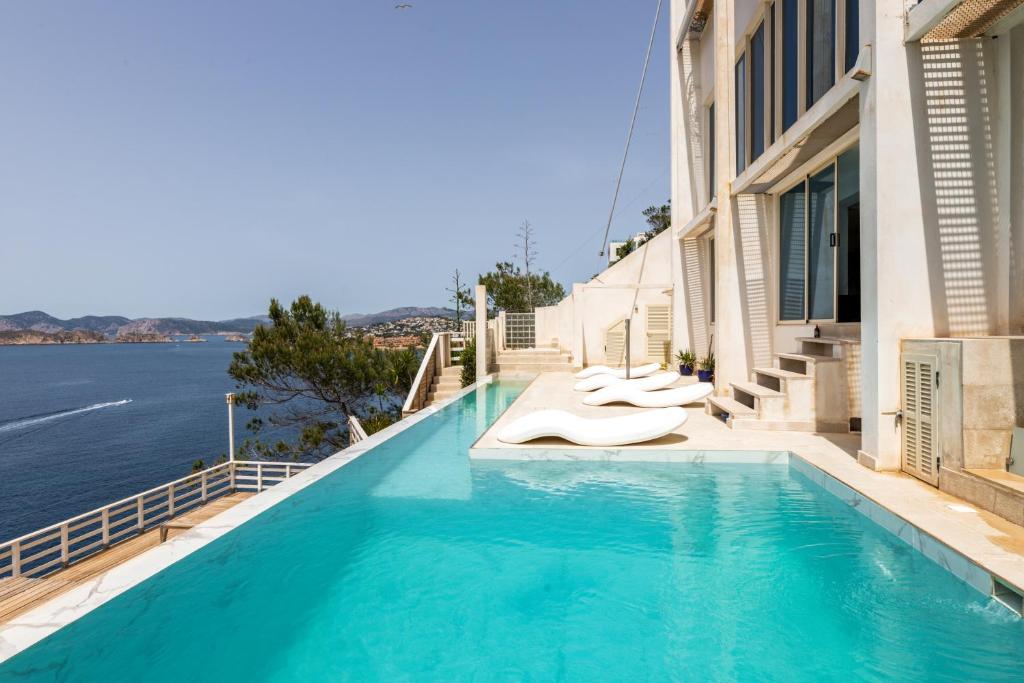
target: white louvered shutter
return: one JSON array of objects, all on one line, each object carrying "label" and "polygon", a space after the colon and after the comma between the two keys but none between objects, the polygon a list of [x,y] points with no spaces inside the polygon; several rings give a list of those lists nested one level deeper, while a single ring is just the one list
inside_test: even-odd
[{"label": "white louvered shutter", "polygon": [[938,485],[938,449],[935,431],[936,385],[936,375],[937,359],[933,356],[914,354],[903,354],[901,365],[901,387],[903,403],[902,434],[902,470],[933,485]]},{"label": "white louvered shutter", "polygon": [[606,330],[605,339],[605,364],[611,367],[618,367],[623,365],[625,361],[625,324],[624,320],[614,324]]},{"label": "white louvered shutter", "polygon": [[671,305],[665,304],[663,305],[649,305],[646,309],[647,335],[646,353],[648,362],[667,363],[669,359],[669,349],[671,333]]}]

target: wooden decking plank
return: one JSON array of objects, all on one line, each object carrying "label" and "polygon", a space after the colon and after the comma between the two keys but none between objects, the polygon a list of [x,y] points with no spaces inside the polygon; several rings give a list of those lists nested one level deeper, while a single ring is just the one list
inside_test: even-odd
[{"label": "wooden decking plank", "polygon": [[[159,528],[155,527],[138,536],[130,537],[110,547],[83,558],[67,567],[41,578],[15,577],[0,579],[0,625],[48,600],[81,584],[150,549],[159,545]],[[197,525],[214,517],[255,494],[251,492],[239,492],[220,497],[173,519],[177,522],[183,522]],[[181,533],[185,530],[175,530]]]}]

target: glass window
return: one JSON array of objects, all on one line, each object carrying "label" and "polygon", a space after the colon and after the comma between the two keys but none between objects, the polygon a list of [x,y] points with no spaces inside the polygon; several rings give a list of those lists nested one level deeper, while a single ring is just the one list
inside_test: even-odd
[{"label": "glass window", "polygon": [[713,237],[708,240],[709,266],[708,270],[709,274],[709,288],[710,322],[714,324],[715,320],[716,286],[715,272],[715,242]]},{"label": "glass window", "polygon": [[806,0],[807,23],[806,21],[806,108],[810,108],[820,97],[832,87],[835,77],[835,0]]},{"label": "glass window", "polygon": [[848,72],[852,69],[856,62],[860,47],[859,28],[859,0],[846,0],[845,7],[845,49],[844,72]]},{"label": "glass window", "polygon": [[859,148],[855,146],[837,158],[837,227],[836,318],[838,322],[859,322],[861,318],[860,288],[860,212],[859,189]]},{"label": "glass window", "polygon": [[779,298],[779,319],[785,321],[801,321],[805,319],[804,293],[805,287],[805,184],[801,184],[782,195],[779,200],[780,229]]},{"label": "glass window", "polygon": [[798,114],[798,0],[782,0],[782,11],[781,80],[782,100],[781,105],[782,131],[786,130],[797,120]]},{"label": "glass window", "polygon": [[741,56],[735,67],[735,99],[736,106],[735,115],[736,147],[736,175],[740,174],[745,168],[746,154],[746,101],[745,56]]},{"label": "glass window", "polygon": [[750,114],[751,138],[751,161],[756,159],[764,152],[764,25],[763,21],[751,36],[750,47],[750,65],[751,99]]},{"label": "glass window", "polygon": [[819,320],[834,318],[834,307],[835,281],[834,277],[835,261],[833,249],[836,239],[834,227],[835,213],[835,168],[831,165],[808,179],[807,204],[808,274],[808,307],[810,319]]},{"label": "glass window", "polygon": [[769,90],[770,94],[769,101],[769,137],[770,143],[774,143],[775,139],[775,129],[776,113],[775,109],[776,97],[776,79],[775,75],[776,67],[776,61],[775,48],[776,42],[775,38],[776,4],[772,3],[769,9],[768,49],[769,61]]},{"label": "glass window", "polygon": [[715,166],[716,160],[715,114],[715,106],[713,102],[709,105],[708,114],[708,143],[709,161],[708,166],[709,188],[709,198],[715,198],[717,189],[716,184],[716,170]]}]

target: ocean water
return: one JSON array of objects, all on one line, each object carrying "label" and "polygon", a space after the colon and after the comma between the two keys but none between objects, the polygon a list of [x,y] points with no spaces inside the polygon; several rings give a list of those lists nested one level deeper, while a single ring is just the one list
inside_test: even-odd
[{"label": "ocean water", "polygon": [[[213,336],[207,343],[46,346],[0,346],[0,542],[188,474],[196,458],[211,462],[228,451],[225,393],[234,390],[226,371],[233,353],[243,347]],[[240,409],[236,413],[236,437],[242,439],[248,412]]]},{"label": "ocean water", "polygon": [[785,465],[496,462],[469,463],[467,447],[521,389],[502,384],[466,398],[411,428],[0,666],[2,681],[329,681],[424,680],[455,681],[985,681],[1020,680],[1023,623]]}]

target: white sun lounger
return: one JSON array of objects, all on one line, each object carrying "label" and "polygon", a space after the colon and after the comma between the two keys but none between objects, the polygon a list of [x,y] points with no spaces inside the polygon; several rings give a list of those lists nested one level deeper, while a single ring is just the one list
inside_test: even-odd
[{"label": "white sun lounger", "polygon": [[609,403],[620,402],[630,403],[635,406],[649,408],[662,408],[670,406],[680,406],[699,401],[704,399],[711,394],[714,388],[712,383],[699,383],[672,389],[665,389],[658,391],[643,391],[627,385],[631,383],[622,382],[607,387],[586,396],[583,402],[587,405],[604,405]]},{"label": "white sun lounger", "polygon": [[592,391],[614,385],[626,384],[644,391],[651,391],[668,387],[680,378],[679,372],[667,372],[650,375],[642,378],[626,380],[609,374],[598,374],[575,383],[574,390],[580,392]]},{"label": "white sun lounger", "polygon": [[649,410],[621,416],[595,419],[583,418],[561,410],[542,410],[517,419],[504,427],[497,435],[499,441],[516,444],[544,437],[559,437],[579,445],[602,447],[618,446],[644,442],[665,436],[685,423],[688,416],[685,409],[678,407],[668,407],[655,410]]},{"label": "white sun lounger", "polygon": [[[601,374],[609,374],[621,378],[626,378],[626,368],[613,368],[603,365],[597,365],[588,367],[576,373],[575,378],[580,379],[584,379]],[[660,369],[660,365],[656,363],[652,363],[639,366],[632,367],[630,371],[630,378],[636,378],[644,377],[653,373]]]}]

